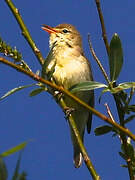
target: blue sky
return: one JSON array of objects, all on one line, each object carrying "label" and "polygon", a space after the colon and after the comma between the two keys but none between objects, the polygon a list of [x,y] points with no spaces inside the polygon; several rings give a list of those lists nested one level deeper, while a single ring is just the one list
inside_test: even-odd
[{"label": "blue sky", "polygon": [[[24,141],[31,140],[24,151],[21,166],[21,170],[25,170],[28,175],[27,180],[46,180],[62,179],[66,180],[73,179],[90,179],[89,173],[84,164],[80,169],[74,169],[72,161],[72,146],[70,138],[68,125],[65,119],[62,111],[57,105],[49,94],[43,93],[33,98],[29,97],[29,92],[33,89],[29,88],[15,94],[0,102],[0,115],[1,123],[0,130],[1,134],[0,139],[0,153]],[[27,0],[20,1],[14,0],[13,2],[19,10],[34,40],[45,58],[49,50],[48,45],[48,34],[41,29],[42,24],[46,24],[52,26],[62,23],[70,23],[76,26],[83,38],[83,43],[86,56],[90,59],[92,66],[95,81],[104,83],[105,81],[96,63],[90,54],[87,39],[87,34],[90,33],[93,45],[97,55],[109,74],[108,65],[108,61],[104,45],[98,16],[94,0],[73,0],[64,1],[60,0],[47,1],[41,0],[37,1]],[[135,1],[111,1],[105,0],[101,2],[109,41],[116,31],[119,35],[123,44],[124,58],[124,63],[122,71],[117,83],[130,81],[134,81],[135,36]],[[105,124],[102,120],[94,116],[93,121],[92,134],[85,134],[85,145],[96,169],[102,179],[107,180],[121,179],[128,180],[128,174],[126,169],[119,167],[123,162],[118,153],[120,150],[120,143],[118,137],[112,138],[112,134],[96,137],[93,132],[96,127]],[[1,0],[0,9],[1,23],[0,36],[11,45],[17,47],[23,55],[23,59],[28,63],[34,72],[41,68],[36,58],[26,41],[23,37],[17,23],[5,2]],[[33,83],[31,79],[20,73],[0,63],[0,97],[9,90],[18,86]],[[104,95],[99,105],[98,100],[101,90],[95,90],[96,100],[96,109],[107,115],[104,103],[108,103],[114,116],[116,121],[118,120],[114,101],[108,92]],[[9,179],[11,178],[16,162],[18,155],[17,153],[5,159],[9,170]],[[133,121],[127,127],[135,134]]]}]

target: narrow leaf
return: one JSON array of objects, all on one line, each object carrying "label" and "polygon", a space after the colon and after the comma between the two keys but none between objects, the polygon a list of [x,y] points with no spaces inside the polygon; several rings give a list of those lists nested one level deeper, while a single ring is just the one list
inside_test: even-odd
[{"label": "narrow leaf", "polygon": [[117,93],[123,90],[131,88],[135,88],[135,82],[124,82],[126,83],[121,83],[116,87],[111,89],[109,88],[108,87],[103,90],[103,92],[107,92],[110,91],[112,93]]},{"label": "narrow leaf", "polygon": [[110,52],[109,59],[110,73],[110,77],[111,81],[115,81],[118,77],[121,71],[121,70],[123,63],[123,53],[121,41],[117,33],[115,33],[112,38],[111,42],[110,43]]},{"label": "narrow leaf", "polygon": [[101,126],[95,129],[94,132],[96,136],[103,135],[112,131],[113,128],[109,126],[105,125],[106,126]]},{"label": "narrow leaf", "polygon": [[15,170],[13,175],[12,180],[18,180],[19,174],[20,164],[21,160],[21,156],[22,154],[20,152],[19,157],[17,161]]},{"label": "narrow leaf", "polygon": [[35,89],[29,94],[32,98],[32,96],[35,96],[39,94],[44,91],[45,91],[45,86],[44,88],[42,87],[40,88]]},{"label": "narrow leaf", "polygon": [[[119,84],[118,88],[119,87],[123,89],[122,90],[124,89],[135,88],[135,82],[127,82]],[[116,86],[116,88],[117,88],[117,87]]]},{"label": "narrow leaf", "polygon": [[125,154],[121,152],[119,152],[119,154],[125,161],[127,159]]},{"label": "narrow leaf", "polygon": [[128,107],[128,111],[135,112],[135,105],[129,105]]},{"label": "narrow leaf", "polygon": [[1,157],[0,159],[0,180],[7,180],[8,176],[8,174],[6,166],[3,159]]},{"label": "narrow leaf", "polygon": [[0,153],[0,157],[3,157],[1,158],[6,157],[21,150],[24,149],[28,142],[24,142],[10,149],[5,152],[4,151],[1,155]]},{"label": "narrow leaf", "polygon": [[135,118],[135,115],[131,115],[131,116],[126,119],[125,118],[124,124],[125,124],[131,121]]},{"label": "narrow leaf", "polygon": [[7,97],[15,93],[16,92],[26,88],[31,87],[37,85],[37,83],[33,83],[33,84],[22,86],[20,86],[9,91],[3,95],[0,99],[1,100],[2,100]]},{"label": "narrow leaf", "polygon": [[128,167],[127,165],[121,165],[121,167],[125,168],[129,168]]},{"label": "narrow leaf", "polygon": [[107,85],[97,82],[93,81],[87,81],[85,82],[79,83],[71,87],[69,90],[73,93],[80,91],[87,91],[96,89],[100,88],[107,87]]}]

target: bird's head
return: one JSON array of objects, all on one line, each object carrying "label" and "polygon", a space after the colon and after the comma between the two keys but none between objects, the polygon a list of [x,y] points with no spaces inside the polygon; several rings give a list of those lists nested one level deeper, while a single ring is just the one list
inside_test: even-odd
[{"label": "bird's head", "polygon": [[72,48],[72,47],[77,46],[82,47],[82,42],[80,34],[73,25],[69,24],[60,24],[55,27],[51,27],[47,25],[43,25],[42,29],[49,33],[50,35],[50,46],[51,48],[56,41],[56,44],[60,46],[64,46],[66,45]]}]

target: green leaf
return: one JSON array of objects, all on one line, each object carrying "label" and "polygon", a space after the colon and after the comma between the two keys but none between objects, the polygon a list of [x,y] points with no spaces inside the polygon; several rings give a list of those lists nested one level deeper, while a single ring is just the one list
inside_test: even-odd
[{"label": "green leaf", "polygon": [[5,152],[4,151],[1,155],[0,153],[0,157],[2,157],[3,158],[8,156],[21,150],[24,149],[28,142],[24,142],[10,149]]},{"label": "green leaf", "polygon": [[110,77],[111,81],[115,81],[118,77],[121,71],[121,70],[123,63],[123,54],[122,45],[119,37],[117,33],[115,33],[112,38],[111,42],[110,43],[110,52],[109,59],[110,73]]},{"label": "green leaf", "polygon": [[22,154],[20,152],[19,157],[17,161],[15,170],[13,175],[12,180],[18,180],[19,174],[20,164],[21,160],[21,156]]},{"label": "green leaf", "polygon": [[15,93],[16,92],[26,88],[31,87],[37,85],[37,83],[33,83],[33,84],[22,86],[20,86],[9,91],[3,95],[0,99],[1,100],[2,100],[7,97]]},{"label": "green leaf", "polygon": [[29,94],[32,98],[32,96],[36,96],[37,95],[44,91],[45,91],[45,87],[43,87],[35,89]]},{"label": "green leaf", "polygon": [[17,180],[26,180],[26,176],[27,176],[26,172],[22,172],[19,176],[19,179]]},{"label": "green leaf", "polygon": [[87,81],[85,82],[79,83],[71,87],[69,90],[73,93],[80,91],[87,91],[96,89],[100,88],[107,87],[107,85],[97,82],[93,81]]},{"label": "green leaf", "polygon": [[[118,87],[119,88],[123,89],[122,90],[131,88],[135,88],[135,82],[126,82],[119,84]],[[117,88],[117,87],[116,86],[116,88]]]},{"label": "green leaf", "polygon": [[7,180],[8,176],[8,174],[6,166],[3,159],[1,157],[0,159],[0,180]]},{"label": "green leaf", "polygon": [[127,143],[126,152],[125,151],[123,143],[121,146],[121,150],[123,151],[125,159],[126,157],[127,159],[127,157],[131,159],[132,161],[134,158],[134,154],[135,156],[134,151],[134,147],[129,143]]},{"label": "green leaf", "polygon": [[131,144],[127,143],[127,144],[128,157],[130,157],[132,161],[134,158],[134,148]]},{"label": "green leaf", "polygon": [[19,173],[21,160],[22,155],[22,151],[19,155],[16,165],[16,167],[13,175],[12,180],[26,180],[26,178],[27,174],[25,172]]},{"label": "green leaf", "polygon": [[114,129],[112,127],[105,125],[106,126],[101,126],[95,129],[94,132],[96,136],[103,135],[112,131]]},{"label": "green leaf", "polygon": [[117,87],[109,89],[111,88],[107,87],[103,90],[104,93],[110,91],[112,93],[117,93],[123,90],[131,88],[135,88],[135,82],[127,82],[123,83],[120,83]]},{"label": "green leaf", "polygon": [[125,161],[127,159],[125,154],[121,152],[119,152],[119,154]]},{"label": "green leaf", "polygon": [[2,53],[6,56],[13,58],[15,61],[16,62],[20,62],[22,59],[22,55],[16,48],[16,47],[13,48],[5,42],[0,38],[0,53]]},{"label": "green leaf", "polygon": [[133,112],[135,112],[135,105],[129,105],[128,107],[128,111]]},{"label": "green leaf", "polygon": [[32,71],[27,63],[23,60],[21,60],[21,64],[18,65],[23,68],[24,68],[24,69],[32,72]]},{"label": "green leaf", "polygon": [[131,115],[131,116],[124,120],[124,124],[125,124],[131,121],[135,118],[135,115]]},{"label": "green leaf", "polygon": [[129,168],[128,167],[127,165],[121,165],[121,167],[125,168]]}]

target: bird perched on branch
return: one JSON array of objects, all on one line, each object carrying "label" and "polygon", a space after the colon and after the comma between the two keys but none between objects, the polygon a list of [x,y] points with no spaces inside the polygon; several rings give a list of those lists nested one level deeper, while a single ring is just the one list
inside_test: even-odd
[{"label": "bird perched on branch", "polygon": [[[80,34],[73,25],[67,24],[60,24],[55,27],[51,27],[47,25],[43,25],[42,29],[46,31],[50,34],[50,38],[49,43],[52,50],[52,54],[51,58],[47,67],[47,72],[51,72],[53,67],[53,71],[52,75],[57,85],[60,85],[67,89],[71,88],[74,85],[82,82],[89,81],[93,81],[93,78],[90,64],[86,57],[84,55],[82,44],[82,40]],[[73,108],[72,116],[74,119],[81,137],[83,142],[84,133],[86,125],[87,126],[87,130],[90,134],[92,118],[92,113],[87,110],[76,102],[65,95],[64,96],[64,101],[69,108]],[[74,164],[76,168],[80,167],[82,163],[82,154],[76,140],[76,138],[73,132],[71,127],[70,127],[72,143],[73,143],[74,155]],[[82,91],[74,93],[76,96],[93,107],[94,105],[94,92],[92,91]]]}]

